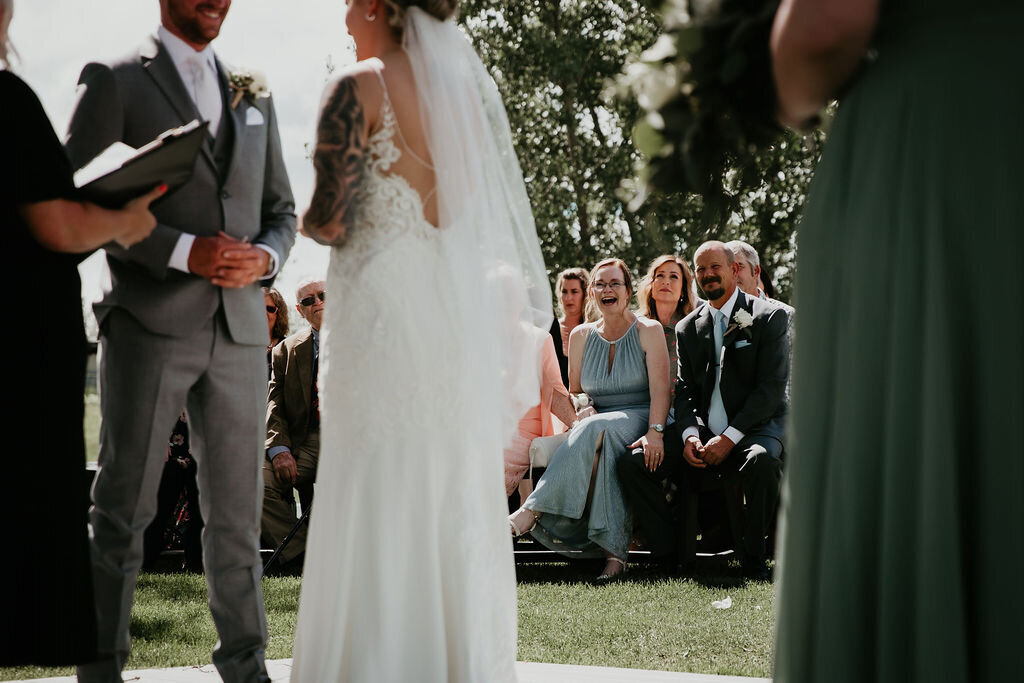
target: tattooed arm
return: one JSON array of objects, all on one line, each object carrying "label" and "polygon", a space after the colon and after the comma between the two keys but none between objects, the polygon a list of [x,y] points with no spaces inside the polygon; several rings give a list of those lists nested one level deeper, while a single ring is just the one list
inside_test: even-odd
[{"label": "tattooed arm", "polygon": [[315,172],[315,186],[310,206],[303,218],[303,231],[319,243],[336,246],[344,245],[354,206],[353,199],[358,189],[363,172],[367,138],[367,133],[363,108],[357,96],[357,85],[355,76],[347,76],[340,79],[326,99],[320,115],[317,132],[317,140],[313,157]]}]

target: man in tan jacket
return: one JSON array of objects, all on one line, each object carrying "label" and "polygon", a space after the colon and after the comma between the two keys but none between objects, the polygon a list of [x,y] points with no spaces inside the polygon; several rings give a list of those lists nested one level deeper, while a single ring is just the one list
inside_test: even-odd
[{"label": "man in tan jacket", "polygon": [[[310,327],[286,338],[273,349],[271,377],[269,382],[267,412],[266,462],[263,469],[264,487],[262,534],[265,544],[276,548],[297,522],[293,489],[298,491],[303,510],[311,506],[319,452],[319,417],[317,385],[319,334],[324,308],[324,280],[304,280],[296,291],[297,311],[309,322]],[[305,549],[307,525],[303,525],[282,552],[279,559],[283,566],[300,561]]]}]

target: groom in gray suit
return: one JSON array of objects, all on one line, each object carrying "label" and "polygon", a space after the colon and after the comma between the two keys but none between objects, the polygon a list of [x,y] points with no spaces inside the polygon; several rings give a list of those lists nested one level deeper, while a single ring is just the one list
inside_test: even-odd
[{"label": "groom in gray suit", "polygon": [[87,64],[80,77],[78,102],[70,126],[66,150],[77,168],[117,140],[138,148],[165,130],[198,118],[209,122],[209,134],[190,181],[152,209],[159,222],[151,237],[128,249],[106,246],[112,286],[95,308],[100,328],[101,445],[90,518],[100,660],[77,669],[80,681],[117,681],[130,650],[129,621],[136,578],[142,559],[142,533],[153,519],[167,436],[182,405],[186,405],[198,468],[198,482],[205,525],[203,543],[210,608],[220,637],[212,659],[225,682],[269,680],[264,661],[266,630],[260,587],[259,545],[266,380],[265,350],[268,336],[260,283],[269,283],[288,255],[295,233],[294,203],[285,170],[272,100],[247,91],[233,93],[228,70],[210,48],[230,7],[230,0],[160,0],[161,27],[135,54],[109,64]]}]

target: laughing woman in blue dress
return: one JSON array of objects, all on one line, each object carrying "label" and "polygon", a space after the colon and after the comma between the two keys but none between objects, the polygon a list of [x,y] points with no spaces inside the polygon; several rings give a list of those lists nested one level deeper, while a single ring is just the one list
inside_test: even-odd
[{"label": "laughing woman in blue dress", "polygon": [[616,460],[635,447],[643,446],[646,458],[655,468],[665,456],[662,434],[669,407],[669,361],[662,328],[659,322],[637,317],[628,309],[632,294],[630,271],[620,259],[606,259],[595,266],[590,275],[588,293],[600,319],[577,326],[569,337],[569,374],[571,394],[588,397],[593,404],[582,408],[567,440],[559,447],[533,493],[509,519],[513,535],[529,534],[550,549],[586,557],[605,557],[607,562],[598,580],[605,581],[624,573],[631,539],[631,522],[616,472]]}]

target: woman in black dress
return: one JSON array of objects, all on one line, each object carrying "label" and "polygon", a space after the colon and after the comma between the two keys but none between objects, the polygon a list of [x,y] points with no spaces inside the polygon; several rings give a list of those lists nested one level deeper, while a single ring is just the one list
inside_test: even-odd
[{"label": "woman in black dress", "polygon": [[574,328],[587,320],[586,309],[586,296],[589,274],[584,268],[569,268],[562,271],[557,277],[555,290],[559,301],[562,317],[553,321],[550,331],[558,360],[563,384],[569,388],[568,363],[568,343],[569,335]]},{"label": "woman in black dress", "polygon": [[0,666],[31,664],[66,665],[89,660],[95,653],[95,623],[87,539],[87,500],[83,422],[83,393],[87,350],[77,266],[85,254],[113,240],[127,247],[145,238],[157,224],[147,206],[166,189],[161,187],[114,212],[76,199],[71,167],[37,97],[23,81],[8,70],[7,30],[13,9],[13,0],[0,0],[0,222],[8,263],[16,263],[23,274],[23,304],[19,312],[25,332],[8,364],[13,374],[5,418],[10,428],[6,436],[8,492],[3,497],[2,518],[8,521],[0,607]]}]

